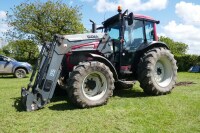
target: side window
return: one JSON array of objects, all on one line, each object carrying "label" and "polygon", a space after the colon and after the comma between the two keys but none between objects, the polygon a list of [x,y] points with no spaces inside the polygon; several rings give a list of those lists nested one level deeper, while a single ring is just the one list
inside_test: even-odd
[{"label": "side window", "polygon": [[153,27],[154,23],[152,22],[145,22],[145,31],[147,42],[152,42],[154,39],[154,28]]},{"label": "side window", "polygon": [[109,36],[113,39],[118,39],[119,37],[119,29],[117,29],[111,28],[109,31]]},{"label": "side window", "polygon": [[126,27],[124,37],[126,42],[125,43],[125,47],[129,47],[131,49],[137,49],[140,45],[141,44],[144,42],[143,25],[143,21],[139,20],[134,20],[133,24],[131,25],[126,24]]},{"label": "side window", "polygon": [[4,61],[3,57],[0,57],[0,61]]},{"label": "side window", "polygon": [[112,25],[106,29],[109,35],[112,39],[119,39],[119,25],[120,24],[116,23]]}]

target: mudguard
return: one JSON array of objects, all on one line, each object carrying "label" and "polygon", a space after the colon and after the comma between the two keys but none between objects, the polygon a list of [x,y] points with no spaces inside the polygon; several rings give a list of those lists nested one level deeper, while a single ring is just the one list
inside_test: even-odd
[{"label": "mudguard", "polygon": [[118,75],[116,70],[112,63],[107,59],[104,57],[100,55],[96,54],[94,54],[90,53],[89,55],[96,60],[101,62],[108,66],[112,72],[113,74],[113,78],[114,76],[115,81],[118,81]]},{"label": "mudguard", "polygon": [[141,51],[150,49],[156,47],[164,47],[168,49],[170,48],[163,42],[158,41],[154,41],[150,43],[145,44],[147,43],[142,44],[137,50],[137,51]]}]

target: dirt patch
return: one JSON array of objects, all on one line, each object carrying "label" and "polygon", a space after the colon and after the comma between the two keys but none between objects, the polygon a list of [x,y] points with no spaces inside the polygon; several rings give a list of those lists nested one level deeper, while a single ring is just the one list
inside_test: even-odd
[{"label": "dirt patch", "polygon": [[180,82],[176,83],[176,86],[188,86],[194,84],[195,84],[197,83],[186,81],[182,82]]}]

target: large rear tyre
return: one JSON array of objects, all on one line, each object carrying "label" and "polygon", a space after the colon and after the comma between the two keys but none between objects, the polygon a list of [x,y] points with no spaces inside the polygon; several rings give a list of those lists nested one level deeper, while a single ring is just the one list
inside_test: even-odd
[{"label": "large rear tyre", "polygon": [[138,81],[140,82],[140,86],[147,94],[154,95],[161,95],[165,94],[170,93],[173,88],[174,88],[177,77],[177,70],[176,61],[170,51],[165,48],[159,47],[161,48],[154,48],[148,51],[144,55],[141,59],[138,65],[138,69],[137,73],[138,77]]},{"label": "large rear tyre", "polygon": [[109,98],[113,95],[114,85],[114,80],[113,75],[109,68],[104,64],[100,62],[96,61],[93,61],[89,62],[85,62],[81,63],[77,66],[74,69],[70,74],[68,84],[70,85],[67,89],[69,98],[67,99],[71,102],[81,108],[98,106],[106,104]]}]

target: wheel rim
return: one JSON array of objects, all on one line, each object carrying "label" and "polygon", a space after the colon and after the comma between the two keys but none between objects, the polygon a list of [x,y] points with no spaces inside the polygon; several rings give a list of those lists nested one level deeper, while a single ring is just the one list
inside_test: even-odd
[{"label": "wheel rim", "polygon": [[157,84],[162,87],[167,87],[171,82],[173,76],[173,72],[172,65],[170,61],[167,57],[163,57],[161,58],[156,62],[154,72],[154,77]]},{"label": "wheel rim", "polygon": [[16,77],[21,78],[23,78],[25,74],[26,73],[22,70],[17,70],[16,73]]},{"label": "wheel rim", "polygon": [[97,100],[101,99],[104,95],[107,89],[107,82],[106,78],[102,73],[98,72],[93,72],[89,74],[84,78],[82,86],[82,89],[84,96],[90,100],[96,101]]}]

